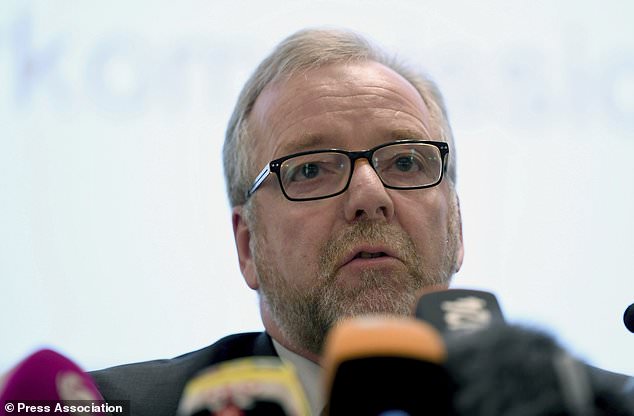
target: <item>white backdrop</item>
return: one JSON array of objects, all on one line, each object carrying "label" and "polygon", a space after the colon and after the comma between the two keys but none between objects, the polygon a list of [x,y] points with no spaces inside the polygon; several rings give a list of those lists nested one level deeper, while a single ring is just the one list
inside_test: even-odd
[{"label": "white backdrop", "polygon": [[466,257],[453,286],[495,291],[509,320],[547,329],[582,359],[612,370],[634,374],[634,336],[623,327],[622,312],[634,299],[634,216],[634,2],[618,1],[500,1],[243,1],[1,1],[0,10],[0,371],[5,371],[26,354],[43,345],[58,349],[88,369],[141,360],[169,357],[205,346],[228,333],[261,329],[255,294],[244,285],[237,265],[222,174],[220,153],[225,126],[240,88],[253,68],[280,39],[305,26],[335,25],[358,30],[431,74],[445,93],[457,142]]}]

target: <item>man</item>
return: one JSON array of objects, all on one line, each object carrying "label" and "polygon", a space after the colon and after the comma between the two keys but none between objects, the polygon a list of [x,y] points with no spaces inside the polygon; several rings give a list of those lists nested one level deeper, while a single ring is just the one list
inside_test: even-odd
[{"label": "man", "polygon": [[[263,83],[258,75],[247,84],[229,126],[224,156],[233,215],[233,225],[241,269],[248,286],[260,293],[262,319],[268,334],[285,347],[316,362],[326,330],[341,316],[373,312],[410,314],[415,301],[424,289],[447,286],[453,273],[459,269],[462,259],[460,216],[454,187],[455,169],[452,152],[443,152],[451,138],[440,97],[428,82],[411,81],[381,62],[381,57],[359,39],[346,34],[310,31],[297,34],[280,46],[279,53],[264,61],[258,70],[267,78]],[[326,149],[340,149],[350,151],[375,150],[358,158]],[[261,174],[255,169],[265,166]]]},{"label": "man", "polygon": [[[280,45],[277,51],[260,65],[254,77],[246,85],[230,124],[225,145],[225,165],[233,215],[233,226],[242,273],[249,287],[259,292],[262,319],[279,352],[281,347],[317,363],[326,331],[341,317],[376,312],[410,315],[415,302],[425,289],[445,288],[463,260],[460,217],[454,186],[455,172],[451,151],[447,154],[431,141],[452,142],[441,98],[431,84],[394,65],[387,67],[388,61],[359,38],[345,33],[311,31],[298,33]],[[357,158],[323,149],[374,150]],[[256,169],[265,166],[260,175]]]},{"label": "man", "polygon": [[447,287],[453,274],[459,270],[463,256],[460,213],[454,185],[456,177],[455,156],[451,132],[441,96],[432,82],[396,63],[356,34],[342,31],[308,30],[296,33],[281,43],[260,65],[244,87],[228,127],[224,149],[224,161],[235,239],[241,271],[248,286],[259,293],[261,312],[266,334],[236,334],[200,351],[169,360],[123,366],[92,373],[106,399],[130,399],[134,415],[173,414],[185,383],[198,371],[224,360],[253,355],[278,355],[296,365],[315,414],[325,405],[319,391],[320,369],[317,364],[326,332],[341,317],[372,313],[410,314],[418,297],[427,290]]}]

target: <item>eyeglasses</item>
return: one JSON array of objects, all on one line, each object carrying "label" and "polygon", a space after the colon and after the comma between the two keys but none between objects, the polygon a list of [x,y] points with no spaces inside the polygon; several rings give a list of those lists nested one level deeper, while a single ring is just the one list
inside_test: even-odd
[{"label": "eyeglasses", "polygon": [[438,185],[442,179],[449,150],[448,144],[444,142],[413,140],[401,140],[380,145],[369,150],[359,151],[347,151],[336,149],[306,151],[285,156],[272,161],[262,169],[246,194],[247,199],[256,192],[271,172],[276,173],[283,195],[290,201],[303,201],[323,199],[338,195],[346,191],[352,177],[356,160],[362,158],[367,159],[386,188],[403,190],[427,188]]}]

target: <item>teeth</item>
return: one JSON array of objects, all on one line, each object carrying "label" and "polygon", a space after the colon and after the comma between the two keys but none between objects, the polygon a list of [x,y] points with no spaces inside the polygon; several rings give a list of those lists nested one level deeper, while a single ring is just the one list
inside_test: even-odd
[{"label": "teeth", "polygon": [[359,253],[358,257],[364,259],[376,258],[384,255],[385,254],[381,252],[377,253],[362,252],[360,253]]}]

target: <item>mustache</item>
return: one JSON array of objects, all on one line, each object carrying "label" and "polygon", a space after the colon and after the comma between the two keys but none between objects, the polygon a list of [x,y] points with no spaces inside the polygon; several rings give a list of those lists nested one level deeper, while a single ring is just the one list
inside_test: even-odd
[{"label": "mustache", "polygon": [[393,249],[399,258],[403,260],[409,259],[416,256],[416,248],[414,242],[403,229],[395,225],[391,225],[384,222],[373,220],[361,220],[343,229],[324,243],[321,248],[319,258],[320,271],[323,276],[332,276],[347,254],[356,246],[363,244],[370,244],[385,245]]}]

